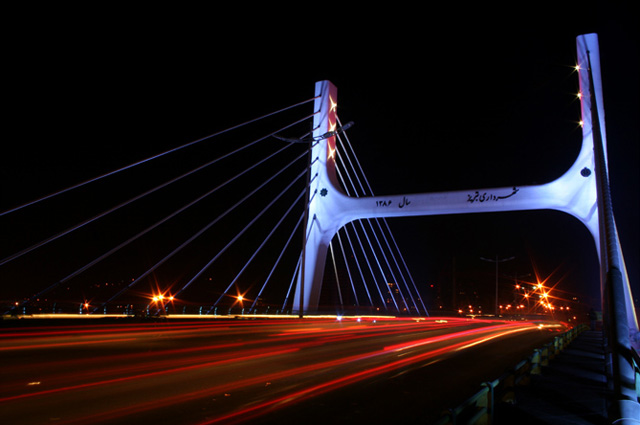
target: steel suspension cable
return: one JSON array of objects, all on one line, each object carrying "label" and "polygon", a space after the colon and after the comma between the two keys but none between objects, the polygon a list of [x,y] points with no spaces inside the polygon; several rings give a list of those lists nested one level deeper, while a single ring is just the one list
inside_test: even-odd
[{"label": "steel suspension cable", "polygon": [[[345,137],[346,143],[342,143],[342,138],[338,135],[338,141],[343,145],[343,149],[354,171],[355,176],[359,183],[363,193],[365,196],[367,192],[362,184],[358,175],[361,174],[369,190],[370,196],[375,196],[362,167],[345,132]],[[381,220],[385,225],[390,237],[403,264],[407,275],[412,284],[414,290],[417,295],[426,315],[428,316],[428,312],[411,274],[402,254],[393,235],[386,219],[383,218],[374,220],[381,230],[387,246],[389,244],[387,237],[380,224]],[[398,269],[412,299],[415,305],[415,300],[414,300],[403,272],[398,265]],[[351,161],[351,156],[353,157],[357,165],[357,169]],[[351,155],[344,148],[345,144],[353,154]],[[397,264],[396,255],[391,251],[395,263]],[[342,125],[338,116],[337,120],[339,125]],[[356,172],[360,169],[360,173]]]},{"label": "steel suspension cable", "polygon": [[338,272],[334,253],[333,244],[330,240],[329,249],[330,252],[336,280],[336,285],[338,293],[340,305],[343,310],[344,310],[344,304],[340,287]]},{"label": "steel suspension cable", "polygon": [[199,143],[261,120],[268,118],[277,114],[308,103],[316,99],[316,97],[297,103],[281,109],[247,121],[218,132],[198,139],[147,158],[117,169],[66,188],[44,196],[8,210],[0,212],[0,217],[62,194],[100,180],[118,173],[167,155]]},{"label": "steel suspension cable", "polygon": [[418,290],[417,286],[403,257],[391,230],[386,220],[381,220],[385,225],[390,238],[394,245],[396,250],[398,253],[404,267],[406,274],[409,278],[418,297],[418,298],[421,303],[424,310],[426,316],[430,316],[427,309]]},{"label": "steel suspension cable", "polygon": [[[357,220],[366,238],[374,258],[378,266],[378,268],[385,282],[385,287],[389,292],[393,301],[397,311],[400,312],[394,293],[389,289],[384,271],[380,263],[377,255],[369,237],[369,232],[365,228],[362,222],[363,220]],[[381,252],[392,276],[393,276],[393,272],[390,267],[385,254],[384,250],[379,242],[374,230],[373,232]],[[339,169],[337,169],[338,175],[342,182],[344,188],[347,195],[352,196]],[[400,295],[407,309],[406,301],[401,291]],[[347,173],[350,182],[353,183],[350,177],[350,173]],[[357,193],[357,188],[353,187],[356,192],[355,196],[359,197]],[[338,157],[340,160],[341,156],[338,151]],[[365,219],[369,224],[370,223],[369,219]],[[371,224],[370,226],[373,231]]]},{"label": "steel suspension cable", "polygon": [[297,231],[301,224],[304,217],[304,210],[300,215],[296,224],[293,228],[279,255],[270,271],[265,280],[260,290],[256,296],[250,308],[251,312],[254,308],[256,303],[262,294],[274,272],[281,260],[293,237]]},{"label": "steel suspension cable", "polygon": [[[293,228],[278,257],[275,262],[264,282],[258,294],[254,300],[249,310],[252,311],[257,301],[264,290],[274,272],[277,267],[297,230],[300,226],[305,216],[306,211],[308,210],[309,206],[312,201],[314,196],[311,196],[309,200],[306,203],[305,208],[300,215],[296,224]],[[312,178],[310,179],[305,189],[308,191],[311,184],[317,176],[317,174]],[[289,294],[291,288],[290,287],[285,300],[285,305]],[[293,274],[294,278],[297,272],[297,271],[297,267]]]},{"label": "steel suspension cable", "polygon": [[[377,220],[372,220],[377,224],[384,241],[397,269],[400,274],[400,276],[404,282],[406,288],[409,296],[412,302],[414,307],[420,316],[420,310],[417,305],[408,285],[405,280],[396,258],[380,225]],[[408,311],[410,311],[410,309],[406,302],[406,298],[400,285],[400,282],[397,278],[393,270],[393,269],[389,263],[387,255],[382,255],[398,288],[401,297]],[[373,226],[372,221],[366,220],[371,228],[373,234],[380,249],[383,249],[382,245],[378,237],[378,233]]]},{"label": "steel suspension cable", "polygon": [[[373,306],[373,302],[363,273],[352,242],[348,232],[347,227],[350,225],[353,227],[356,238],[360,245],[360,252],[364,252],[364,248],[361,243],[354,226],[352,224],[349,224],[343,228],[346,236],[358,268],[364,287],[369,299],[371,307]],[[386,311],[388,309],[378,286],[374,285],[378,291],[380,298]],[[364,258],[371,272],[371,267],[366,256]]]},{"label": "steel suspension cable", "polygon": [[[240,276],[246,269],[273,234],[274,232],[280,225],[295,205],[302,197],[306,192],[306,187],[299,194],[287,211],[282,216],[278,222],[245,264],[241,270],[231,282],[222,294],[214,304],[215,307],[234,285]],[[228,246],[232,244],[272,206],[294,183],[306,173],[306,169],[289,185],[248,224],[233,240],[229,242]],[[189,282],[189,284],[202,274],[227,248],[225,247]]]},{"label": "steel suspension cable", "polygon": [[[345,264],[356,302],[357,306],[359,307],[358,299],[354,284],[354,281],[351,273],[349,264],[347,260],[346,253],[344,247],[340,238],[340,231],[344,231],[349,243],[351,250],[351,254],[355,261],[360,274],[361,280],[364,286],[369,299],[370,305],[373,305],[372,299],[369,293],[367,285],[362,272],[360,268],[359,262],[345,226],[337,232],[337,234],[341,249],[343,253]],[[345,183],[339,168],[336,168],[336,172],[338,177],[342,183],[343,187],[345,187]]]},{"label": "steel suspension cable", "polygon": [[165,262],[202,234],[216,223],[265,186],[293,164],[303,157],[307,155],[307,152],[304,152],[282,168],[276,173],[253,190],[219,216],[197,232],[157,263],[105,302],[99,307],[94,310],[94,312],[103,307],[126,291],[130,289],[142,279],[147,276]]},{"label": "steel suspension cable", "polygon": [[[378,221],[375,219],[372,220],[367,218],[365,220],[371,228],[371,233],[375,239],[382,256],[391,276],[397,287],[401,299],[404,304],[407,311],[411,311],[408,305],[400,283],[396,277],[390,264],[386,253],[377,235],[377,233],[373,226],[372,221]],[[361,220],[359,220],[363,231],[369,243],[374,256],[384,278],[384,272],[381,267],[377,256],[368,236],[369,232],[364,227]],[[347,175],[351,184],[356,197],[360,197],[358,190],[350,177],[352,173],[347,173]],[[415,308],[419,312],[413,296],[405,282],[409,296],[413,302]],[[351,195],[347,186],[343,179],[341,178],[347,195],[351,196]],[[338,157],[344,165],[343,155],[338,151]],[[357,180],[360,181],[356,171],[352,166],[352,170]],[[350,164],[352,164],[348,152],[344,152]],[[394,304],[397,305],[393,291],[390,291],[391,295],[394,300]],[[391,250],[388,250],[392,257],[395,256]],[[342,144],[342,139],[338,137],[341,144]],[[363,192],[363,197],[367,194]],[[385,237],[384,232],[381,236]],[[397,262],[394,258],[394,261]]]},{"label": "steel suspension cable", "polygon": [[338,242],[340,246],[340,249],[343,255],[343,259],[347,272],[354,297],[357,309],[360,305],[358,298],[354,283],[354,280],[352,276],[350,267],[347,260],[346,253],[340,235],[340,230],[337,234]]},{"label": "steel suspension cable", "polygon": [[[406,303],[406,300],[400,283],[403,283],[406,288],[410,298],[419,315],[421,315],[420,310],[417,305],[413,294],[407,282],[403,272],[398,263],[397,256],[391,248],[387,237],[380,223],[380,219],[372,219],[374,220],[367,219],[372,232],[381,251],[386,264],[393,278],[397,285],[401,298],[402,298],[406,308],[410,310]],[[372,222],[375,222],[386,245],[401,278],[401,280],[397,279],[393,270],[389,263],[388,258],[377,236],[378,232],[373,227]],[[404,262],[404,260],[396,243],[396,250],[402,261]],[[421,298],[414,282],[415,291],[420,301]],[[389,228],[389,233],[392,239],[394,238]],[[410,276],[407,266],[405,262],[405,267]],[[426,308],[423,303],[423,307],[426,314]],[[384,219],[382,219],[383,222],[388,225]]]},{"label": "steel suspension cable", "polygon": [[[397,287],[401,301],[402,301],[407,311],[411,311],[407,303],[406,299],[400,286],[390,265],[386,255],[374,229],[369,219],[365,220],[369,225],[371,229],[371,233],[374,237],[376,241],[378,246],[381,250],[382,256],[393,280]],[[372,251],[377,262],[381,272],[384,275],[383,269],[379,262],[378,257],[373,249],[371,242],[368,236],[369,232],[365,228],[361,221],[362,230],[367,238],[367,240],[372,248]],[[392,289],[388,288],[394,300],[394,303],[398,309],[398,307]]]},{"label": "steel suspension cable", "polygon": [[[374,229],[370,219],[365,219],[371,228],[373,234],[377,242],[385,262],[394,281],[398,287],[399,292],[402,299],[404,303],[406,308],[409,309],[404,296],[387,258],[385,251],[381,244]],[[353,165],[349,153],[344,149],[344,145],[341,138],[338,134],[338,140],[343,147],[344,152],[345,150],[345,155],[355,177],[362,188],[362,184],[358,175],[357,171]],[[353,173],[346,173],[352,188],[353,188],[356,197],[360,197],[358,190],[350,175]],[[347,169],[346,164],[340,151],[341,150],[337,150],[337,156],[340,161],[344,164],[345,172]],[[339,173],[344,188],[348,195],[350,195],[347,184],[346,183]],[[395,296],[393,295],[393,291],[391,291],[391,296],[397,309],[397,304],[395,300]],[[366,236],[368,233],[361,222],[362,229]],[[371,248],[377,262],[378,260],[372,245]],[[378,261],[378,265],[383,276],[385,275]],[[363,195],[366,196],[366,194],[363,189]],[[413,300],[413,295],[410,294],[410,295]],[[390,254],[393,256],[393,253]]]},{"label": "steel suspension cable", "polygon": [[[93,266],[134,241],[196,204],[237,179],[292,146],[292,144],[287,144],[273,153],[257,162],[234,176],[175,211],[108,251],[42,291],[34,295],[28,300],[23,301],[22,305],[32,301],[37,298],[42,296]],[[9,311],[12,311],[19,306],[15,306]]]},{"label": "steel suspension cable", "polygon": [[[370,294],[368,288],[367,284],[361,269],[359,261],[347,230],[346,225],[338,231],[344,231],[351,250],[352,255],[356,263],[361,279],[369,300],[371,306],[373,306],[373,302]],[[348,263],[345,256],[345,262],[347,269],[349,275],[351,280],[354,293],[357,297],[355,289],[349,268]],[[341,173],[339,168],[336,168],[336,172],[339,179],[342,181],[343,187],[345,186],[344,180]],[[343,255],[345,255],[344,248],[343,250]],[[386,310],[386,304],[383,303]],[[353,223],[348,223],[351,224],[353,227]]]},{"label": "steel suspension cable", "polygon": [[93,222],[101,218],[151,194],[201,170],[212,165],[262,141],[271,137],[276,133],[300,123],[310,118],[312,114],[285,127],[253,141],[235,150],[213,160],[149,190],[102,212],[86,220],[59,233],[37,243],[19,252],[0,260],[0,266],[5,264],[31,252],[36,249],[56,240]]},{"label": "steel suspension cable", "polygon": [[284,312],[290,296],[291,292],[292,289],[297,276],[300,270],[302,262],[302,250],[298,258],[297,264],[288,289],[287,294],[283,303],[282,310]]},{"label": "steel suspension cable", "polygon": [[[283,304],[282,310],[284,311],[287,304],[295,281],[301,271],[302,266],[302,262],[304,250],[307,246],[303,246],[301,250],[296,268],[292,277],[288,291]],[[315,192],[310,196],[303,213],[303,220],[305,218],[311,203],[315,197],[317,191],[313,191]],[[311,232],[314,226],[316,221],[312,220],[311,224],[308,230],[305,231],[305,241],[308,241]],[[309,181],[307,189],[308,190],[311,184],[315,179],[319,175],[316,173]],[[316,157],[312,163],[314,163],[319,159]]]}]

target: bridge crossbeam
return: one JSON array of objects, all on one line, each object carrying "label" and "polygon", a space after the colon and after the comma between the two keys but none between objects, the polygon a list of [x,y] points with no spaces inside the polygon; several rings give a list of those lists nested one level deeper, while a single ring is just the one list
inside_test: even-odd
[{"label": "bridge crossbeam", "polygon": [[[499,212],[551,209],[569,213],[585,225],[593,237],[596,249],[601,260],[601,280],[604,284],[606,272],[603,254],[597,187],[596,182],[592,115],[598,117],[602,143],[606,153],[606,134],[605,129],[597,34],[588,34],[577,37],[578,69],[580,78],[583,140],[581,150],[571,167],[559,178],[546,184],[517,187],[504,187],[441,192],[404,194],[380,197],[351,197],[344,193],[337,181],[335,167],[335,137],[321,137],[335,131],[336,115],[337,89],[330,81],[316,82],[316,95],[314,129],[315,144],[312,150],[310,200],[305,241],[303,268],[298,277],[293,309],[301,315],[317,311],[327,252],[331,240],[338,230],[348,223],[358,219]],[[638,322],[632,303],[632,297],[623,257],[620,253],[618,266],[623,273],[629,330],[638,333]],[[592,108],[598,108],[598,114],[592,114]]]}]

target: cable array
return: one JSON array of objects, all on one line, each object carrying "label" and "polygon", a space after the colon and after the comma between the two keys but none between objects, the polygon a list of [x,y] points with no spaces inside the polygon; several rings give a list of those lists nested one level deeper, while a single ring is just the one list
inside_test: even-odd
[{"label": "cable array", "polygon": [[[365,284],[363,288],[370,305],[376,305],[371,296],[372,292],[377,295],[385,313],[409,313],[429,315],[425,305],[387,222],[384,218],[358,220],[348,224],[338,232],[337,238],[339,248],[343,253],[343,263],[350,281],[353,282],[351,270],[355,266],[362,282],[371,282],[373,291]],[[375,196],[346,133],[337,134],[338,147],[336,172],[347,195],[356,197]],[[357,309],[361,308],[356,288],[352,285],[353,304]],[[346,251],[341,239],[341,234],[345,236],[348,242]],[[339,281],[337,268],[334,264],[336,277],[336,281]],[[352,241],[352,235],[357,244],[357,250]],[[339,293],[339,300],[344,297]],[[338,124],[342,125],[339,117]],[[350,257],[354,261],[347,261]],[[333,241],[330,248],[333,250]]]},{"label": "cable array", "polygon": [[[308,175],[316,158],[309,158],[311,146],[318,141],[304,131],[300,137],[284,137],[280,135],[310,124],[313,114],[294,118],[299,108],[315,99],[309,99],[138,161],[2,212],[0,218],[17,215],[35,206],[41,207],[60,197],[82,190],[85,197],[89,187],[101,183],[93,196],[100,198],[100,190],[110,178],[150,166],[162,159],[166,162],[159,166],[163,180],[135,194],[0,259],[0,267],[18,269],[36,261],[32,257],[65,248],[61,256],[79,258],[41,288],[28,294],[15,294],[6,313],[55,312],[77,308],[82,313],[166,314],[173,313],[227,314],[233,313],[285,313],[292,308],[291,296],[301,265],[305,213],[315,196],[309,189],[317,176]],[[393,314],[428,314],[387,223],[382,219],[366,219],[351,223],[339,231],[330,245],[330,280],[335,278],[335,286],[325,285],[328,303],[320,308],[363,313],[377,311]],[[349,123],[322,137],[337,137],[340,144],[337,172],[346,193],[351,196],[369,196],[374,195],[345,133],[353,123]],[[182,159],[169,159],[199,145],[203,149],[191,155],[187,169],[168,179],[167,164],[177,166]],[[108,241],[104,244],[74,245],[76,240],[85,241],[88,235],[103,234]],[[106,270],[113,280],[103,286],[95,282]],[[242,133],[247,126],[261,123],[258,130]],[[270,121],[285,114],[285,123]],[[151,206],[151,214],[135,212]],[[247,137],[253,138],[247,143],[238,142]],[[337,301],[331,301],[332,293],[337,293]],[[139,171],[146,176],[149,168]]]}]

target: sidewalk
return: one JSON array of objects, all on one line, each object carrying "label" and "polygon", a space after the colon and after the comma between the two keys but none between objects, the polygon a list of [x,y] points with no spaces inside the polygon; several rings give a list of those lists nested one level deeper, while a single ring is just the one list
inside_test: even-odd
[{"label": "sidewalk", "polygon": [[607,402],[610,395],[605,374],[605,361],[602,332],[598,331],[584,331],[571,344],[549,362],[549,366],[544,366],[540,375],[532,375],[529,385],[516,387],[514,404],[501,404],[496,407],[494,424],[501,425],[514,424],[523,425],[534,424],[538,425],[551,424],[608,424],[607,413]]}]

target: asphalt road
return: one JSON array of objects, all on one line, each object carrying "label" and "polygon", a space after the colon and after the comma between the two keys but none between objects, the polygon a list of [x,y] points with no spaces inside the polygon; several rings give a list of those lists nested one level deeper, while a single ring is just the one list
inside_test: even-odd
[{"label": "asphalt road", "polygon": [[338,320],[329,319],[228,320],[171,320],[152,322],[115,321],[111,322],[95,320],[63,325],[1,322],[0,355],[2,374],[0,389],[0,416],[3,424],[126,424],[137,423],[176,424],[259,423],[350,424],[407,421],[427,423],[448,407],[453,407],[477,391],[480,383],[496,378],[566,328],[560,323],[513,322],[455,318]]}]

